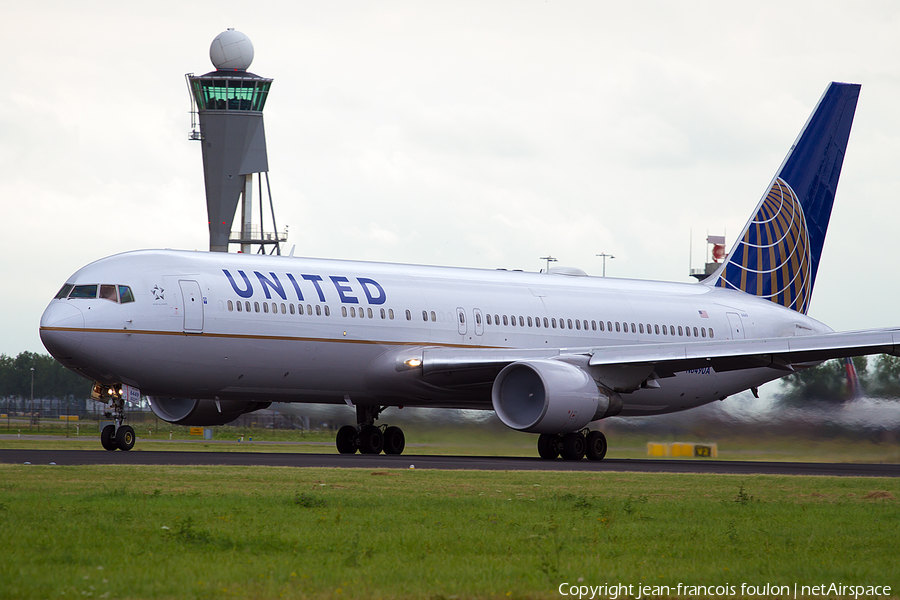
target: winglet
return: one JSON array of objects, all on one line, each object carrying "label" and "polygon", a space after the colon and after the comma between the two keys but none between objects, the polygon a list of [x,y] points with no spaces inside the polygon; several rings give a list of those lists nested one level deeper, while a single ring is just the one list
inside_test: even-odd
[{"label": "winglet", "polygon": [[834,82],[829,85],[777,173],[722,267],[703,283],[738,290],[762,297],[802,313],[807,312],[824,242],[861,85]]}]

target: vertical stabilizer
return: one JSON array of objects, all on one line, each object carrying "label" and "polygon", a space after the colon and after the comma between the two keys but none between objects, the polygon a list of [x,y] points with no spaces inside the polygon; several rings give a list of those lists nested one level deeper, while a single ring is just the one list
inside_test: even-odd
[{"label": "vertical stabilizer", "polygon": [[808,309],[860,89],[858,84],[831,83],[825,92],[731,251],[723,266],[703,283],[743,291],[769,300],[805,314]]}]

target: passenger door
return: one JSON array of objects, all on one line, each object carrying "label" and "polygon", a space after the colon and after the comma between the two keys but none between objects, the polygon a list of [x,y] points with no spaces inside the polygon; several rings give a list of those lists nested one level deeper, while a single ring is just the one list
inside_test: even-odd
[{"label": "passenger door", "polygon": [[179,284],[183,301],[184,319],[184,331],[190,333],[202,333],[204,324],[204,315],[203,300],[200,286],[198,282],[193,280],[179,280]]}]

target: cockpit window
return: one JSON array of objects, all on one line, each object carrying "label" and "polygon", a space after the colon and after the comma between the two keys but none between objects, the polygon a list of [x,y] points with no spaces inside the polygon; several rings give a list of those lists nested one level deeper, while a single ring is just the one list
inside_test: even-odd
[{"label": "cockpit window", "polygon": [[136,302],[130,286],[111,284],[104,284],[76,285],[67,283],[63,287],[56,295],[54,299],[75,298],[89,299],[92,298],[98,298],[98,287],[99,289],[99,298],[108,300],[117,303],[125,303]]},{"label": "cockpit window", "polygon": [[75,285],[66,283],[60,290],[54,298],[57,299],[62,299],[67,297]]},{"label": "cockpit window", "polygon": [[109,300],[113,302],[118,302],[116,287],[117,286],[113,285],[104,284],[100,286],[100,298]]},{"label": "cockpit window", "polygon": [[91,285],[76,285],[69,295],[69,298],[97,298],[98,285],[93,284]]}]

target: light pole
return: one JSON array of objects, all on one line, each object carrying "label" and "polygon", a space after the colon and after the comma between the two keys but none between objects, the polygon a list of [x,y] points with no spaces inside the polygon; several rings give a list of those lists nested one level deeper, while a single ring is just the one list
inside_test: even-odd
[{"label": "light pole", "polygon": [[32,367],[30,368],[31,374],[31,413],[30,417],[29,430],[32,426],[34,421],[34,394],[33,390],[34,384],[34,370],[36,370]]},{"label": "light pole", "polygon": [[605,269],[606,259],[608,258],[612,259],[616,258],[613,255],[605,253],[600,253],[595,256],[602,257],[603,261],[603,267],[602,276],[605,277]]},{"label": "light pole", "polygon": [[558,262],[558,259],[554,258],[550,255],[549,255],[545,257],[540,257],[540,260],[545,260],[547,261],[547,265],[546,272],[549,272],[549,264],[552,262]]}]

